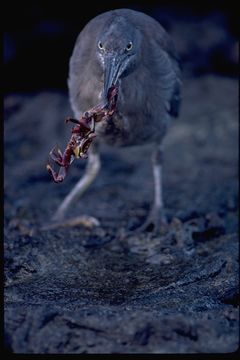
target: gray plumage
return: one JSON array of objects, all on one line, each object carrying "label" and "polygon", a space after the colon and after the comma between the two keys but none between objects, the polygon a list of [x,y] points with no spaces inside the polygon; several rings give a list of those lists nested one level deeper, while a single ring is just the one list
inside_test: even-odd
[{"label": "gray plumage", "polygon": [[[157,231],[161,225],[165,223],[162,196],[161,166],[162,156],[161,143],[172,117],[176,117],[179,111],[181,87],[180,72],[178,57],[170,37],[158,22],[146,14],[128,9],[118,9],[101,14],[90,21],[79,34],[71,57],[68,83],[70,100],[75,117],[80,118],[84,112],[100,103],[106,101],[108,90],[112,85],[117,85],[119,89],[117,104],[117,110],[110,120],[97,123],[96,128],[97,137],[94,141],[94,145],[103,142],[111,145],[122,146],[153,144],[152,158],[154,182],[154,201],[152,209],[142,229],[152,223]],[[100,168],[100,158],[96,147],[92,145],[85,174],[79,181],[57,210],[53,220],[59,220],[64,217],[68,208],[88,187],[96,176]]]},{"label": "gray plumage", "polygon": [[177,116],[180,102],[180,73],[177,56],[171,39],[159,23],[148,15],[128,9],[120,9],[107,12],[96,17],[88,23],[78,36],[70,63],[69,79],[68,83],[71,104],[77,118],[84,112],[98,103],[103,89],[104,74],[96,53],[100,51],[97,45],[100,40],[109,52],[123,50],[129,41],[133,43],[129,62],[130,68],[124,76],[119,79],[120,85],[117,106],[118,111],[109,125],[99,124],[97,130],[100,135],[99,140],[118,145],[137,145],[155,141],[159,142],[165,133],[170,116]]}]

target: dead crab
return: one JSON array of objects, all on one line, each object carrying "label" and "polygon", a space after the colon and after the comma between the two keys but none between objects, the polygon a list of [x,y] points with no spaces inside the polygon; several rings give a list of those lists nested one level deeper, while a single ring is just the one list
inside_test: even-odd
[{"label": "dead crab", "polygon": [[103,105],[101,104],[94,107],[88,111],[84,113],[80,120],[68,118],[64,121],[68,122],[72,122],[78,124],[72,128],[72,135],[63,154],[57,145],[51,150],[49,154],[51,158],[60,168],[57,173],[50,164],[47,164],[47,169],[50,173],[56,183],[62,182],[66,176],[68,170],[71,164],[75,158],[87,158],[87,153],[90,146],[93,140],[96,136],[95,131],[95,123],[101,121],[106,120],[112,116],[116,110],[116,104],[118,92],[118,88],[116,86],[112,86],[108,91],[107,102]]}]

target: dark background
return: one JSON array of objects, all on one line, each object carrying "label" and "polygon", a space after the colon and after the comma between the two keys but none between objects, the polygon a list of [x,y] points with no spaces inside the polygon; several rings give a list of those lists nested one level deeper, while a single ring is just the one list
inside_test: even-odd
[{"label": "dark background", "polygon": [[237,62],[238,58],[237,39],[238,34],[237,17],[238,12],[233,2],[229,1],[135,1],[100,1],[88,4],[81,1],[56,1],[6,2],[3,19],[4,23],[4,76],[5,92],[29,91],[48,88],[67,89],[66,82],[68,71],[68,63],[77,35],[88,21],[99,13],[112,9],[126,7],[145,12],[158,20],[173,36],[178,50],[182,59],[185,75],[196,76],[212,72],[230,76],[237,76]]},{"label": "dark background", "polygon": [[[75,1],[57,1],[6,2],[3,14],[4,26],[4,207],[4,328],[5,346],[8,352],[46,354],[121,353],[230,353],[239,348],[239,309],[238,176],[238,42],[237,10],[232,1],[163,1]],[[63,225],[50,230],[45,227],[62,201],[84,173],[86,161],[75,160],[63,184],[55,184],[46,170],[49,152],[57,142],[63,151],[71,134],[71,126],[65,124],[64,119],[72,115],[67,92],[68,61],[78,34],[84,25],[97,14],[110,9],[128,7],[145,12],[159,20],[172,36],[182,60],[183,70],[183,90],[180,117],[173,122],[164,140],[163,185],[163,196],[168,223],[167,232],[158,236],[146,231],[136,236],[127,231],[142,224],[151,207],[153,182],[149,148],[141,147],[120,149],[101,147],[101,171],[86,193],[69,210],[67,218],[84,215],[97,217],[102,225],[89,230],[79,224],[70,228]]]}]

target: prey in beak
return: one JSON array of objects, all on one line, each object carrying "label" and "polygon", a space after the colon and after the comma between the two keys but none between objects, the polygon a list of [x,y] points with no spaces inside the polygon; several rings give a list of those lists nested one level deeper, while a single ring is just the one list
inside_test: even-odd
[{"label": "prey in beak", "polygon": [[123,55],[109,55],[105,57],[104,62],[104,89],[103,91],[104,101],[108,101],[109,99],[108,98],[110,91],[109,91],[113,86],[117,85],[118,80],[121,75],[124,65],[124,59]]}]

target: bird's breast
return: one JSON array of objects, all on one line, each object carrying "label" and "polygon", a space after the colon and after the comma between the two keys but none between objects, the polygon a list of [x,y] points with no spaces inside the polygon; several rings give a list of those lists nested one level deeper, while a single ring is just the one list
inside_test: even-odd
[{"label": "bird's breast", "polygon": [[96,124],[96,133],[99,137],[99,140],[106,143],[110,145],[123,146],[129,145],[129,141],[131,143],[132,133],[130,129],[130,123],[128,118],[119,112],[117,111],[113,116],[108,119],[103,121]]},{"label": "bird's breast", "polygon": [[[129,84],[129,86],[124,87],[124,81],[121,82],[119,88],[119,92],[117,102],[117,109],[112,117],[106,120],[96,123],[96,132],[99,141],[110,145],[119,146],[123,146],[140,145],[158,140],[164,132],[162,128],[162,122],[160,118],[156,118],[155,113],[159,103],[153,104],[149,100],[147,95],[144,91],[140,91],[141,87],[133,88]],[[102,98],[102,88],[95,92],[95,98],[99,100]],[[159,111],[159,114],[161,118],[161,111]]]},{"label": "bird's breast", "polygon": [[146,144],[155,141],[156,136],[160,133],[153,127],[153,123],[143,114],[142,115],[136,111],[129,114],[125,114],[117,111],[112,117],[96,124],[96,133],[100,142],[103,142],[109,145],[118,146],[132,146]]}]

